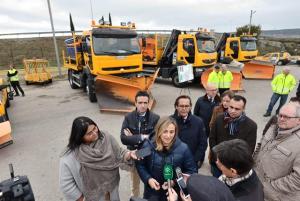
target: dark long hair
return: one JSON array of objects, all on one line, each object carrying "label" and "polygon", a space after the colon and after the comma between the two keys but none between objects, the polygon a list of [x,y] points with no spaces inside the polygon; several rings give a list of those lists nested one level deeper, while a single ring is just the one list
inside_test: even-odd
[{"label": "dark long hair", "polygon": [[71,133],[69,138],[69,142],[67,146],[67,150],[64,152],[67,153],[73,151],[80,146],[83,142],[83,137],[86,133],[89,125],[94,125],[98,128],[98,132],[100,132],[98,127],[96,123],[92,120],[89,118],[84,116],[80,116],[80,117],[75,118],[72,125]]}]

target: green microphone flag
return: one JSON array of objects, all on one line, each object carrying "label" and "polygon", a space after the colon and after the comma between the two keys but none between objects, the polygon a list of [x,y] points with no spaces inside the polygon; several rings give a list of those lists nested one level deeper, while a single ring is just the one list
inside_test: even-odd
[{"label": "green microphone flag", "polygon": [[172,165],[168,164],[165,164],[163,170],[163,174],[164,178],[166,181],[174,179],[173,178],[173,169]]}]

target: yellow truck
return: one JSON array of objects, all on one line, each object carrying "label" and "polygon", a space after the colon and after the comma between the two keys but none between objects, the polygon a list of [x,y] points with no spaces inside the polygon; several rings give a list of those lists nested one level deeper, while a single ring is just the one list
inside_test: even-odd
[{"label": "yellow truck", "polygon": [[273,53],[269,53],[263,56],[260,56],[255,59],[258,60],[271,62],[276,65],[284,65],[288,64],[291,60],[291,55],[287,52],[271,52]]},{"label": "yellow truck", "polygon": [[260,79],[272,79],[274,74],[275,66],[271,62],[254,60],[258,54],[256,42],[258,40],[254,36],[250,35],[242,35],[238,37],[233,34],[227,33],[223,33],[220,38],[216,46],[216,50],[218,53],[218,60],[219,62],[228,64],[233,60],[244,63],[244,66],[241,72],[243,77],[247,78]]},{"label": "yellow truck", "polygon": [[0,148],[1,148],[8,145],[12,143],[11,128],[7,111],[7,106],[8,108],[10,103],[9,101],[11,100],[9,100],[12,96],[11,92],[8,89],[8,85],[5,84],[3,80],[3,79],[0,78]]},{"label": "yellow truck", "polygon": [[159,76],[163,78],[171,78],[172,82],[175,87],[183,87],[187,83],[180,83],[178,76],[178,71],[177,67],[183,65],[190,64],[193,68],[193,72],[194,80],[199,80],[202,73],[207,69],[213,66],[216,62],[217,58],[217,54],[215,50],[215,38],[206,32],[199,32],[201,31],[187,33],[187,32],[174,29],[170,35],[162,34],[151,34],[146,36],[142,35],[140,42],[142,47],[143,59],[144,68],[159,68]]},{"label": "yellow truck", "polygon": [[[146,90],[151,94],[150,89],[156,78],[157,72],[149,72],[143,71],[142,58],[141,50],[139,44],[137,32],[135,30],[135,24],[131,23],[125,24],[123,23],[119,26],[115,26],[102,20],[99,25],[93,21],[90,30],[84,31],[82,35],[75,35],[73,32],[73,37],[65,40],[66,52],[63,53],[64,67],[68,68],[68,79],[72,89],[81,88],[86,92],[91,102],[98,102],[101,111],[122,112],[126,112],[131,111],[133,107],[135,94],[139,90]],[[154,100],[152,97],[150,105],[154,104]]]},{"label": "yellow truck", "polygon": [[228,33],[223,33],[219,40],[218,44],[216,45],[216,49],[218,53],[218,60],[223,63],[229,63],[230,60],[235,60],[241,62],[245,62],[253,60],[257,55],[258,53],[256,42],[256,38],[250,35],[243,35],[239,37],[233,35]]}]

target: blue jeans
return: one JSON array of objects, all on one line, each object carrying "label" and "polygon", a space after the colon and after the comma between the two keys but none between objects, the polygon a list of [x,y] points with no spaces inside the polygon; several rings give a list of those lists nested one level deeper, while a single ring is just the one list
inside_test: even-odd
[{"label": "blue jeans", "polygon": [[270,101],[267,111],[267,113],[270,113],[271,115],[274,106],[280,97],[280,102],[278,107],[276,111],[276,114],[278,114],[281,107],[286,103],[288,96],[288,94],[284,95],[279,94],[275,93],[273,93],[273,94]]}]

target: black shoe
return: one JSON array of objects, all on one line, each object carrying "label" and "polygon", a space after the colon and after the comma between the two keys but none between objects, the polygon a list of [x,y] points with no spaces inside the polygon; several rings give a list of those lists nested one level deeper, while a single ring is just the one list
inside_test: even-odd
[{"label": "black shoe", "polygon": [[266,113],[262,116],[267,117],[271,116],[271,113],[266,112]]},{"label": "black shoe", "polygon": [[22,94],[23,98],[25,95],[26,94]]},{"label": "black shoe", "polygon": [[18,94],[14,95],[17,96],[21,96]]}]

